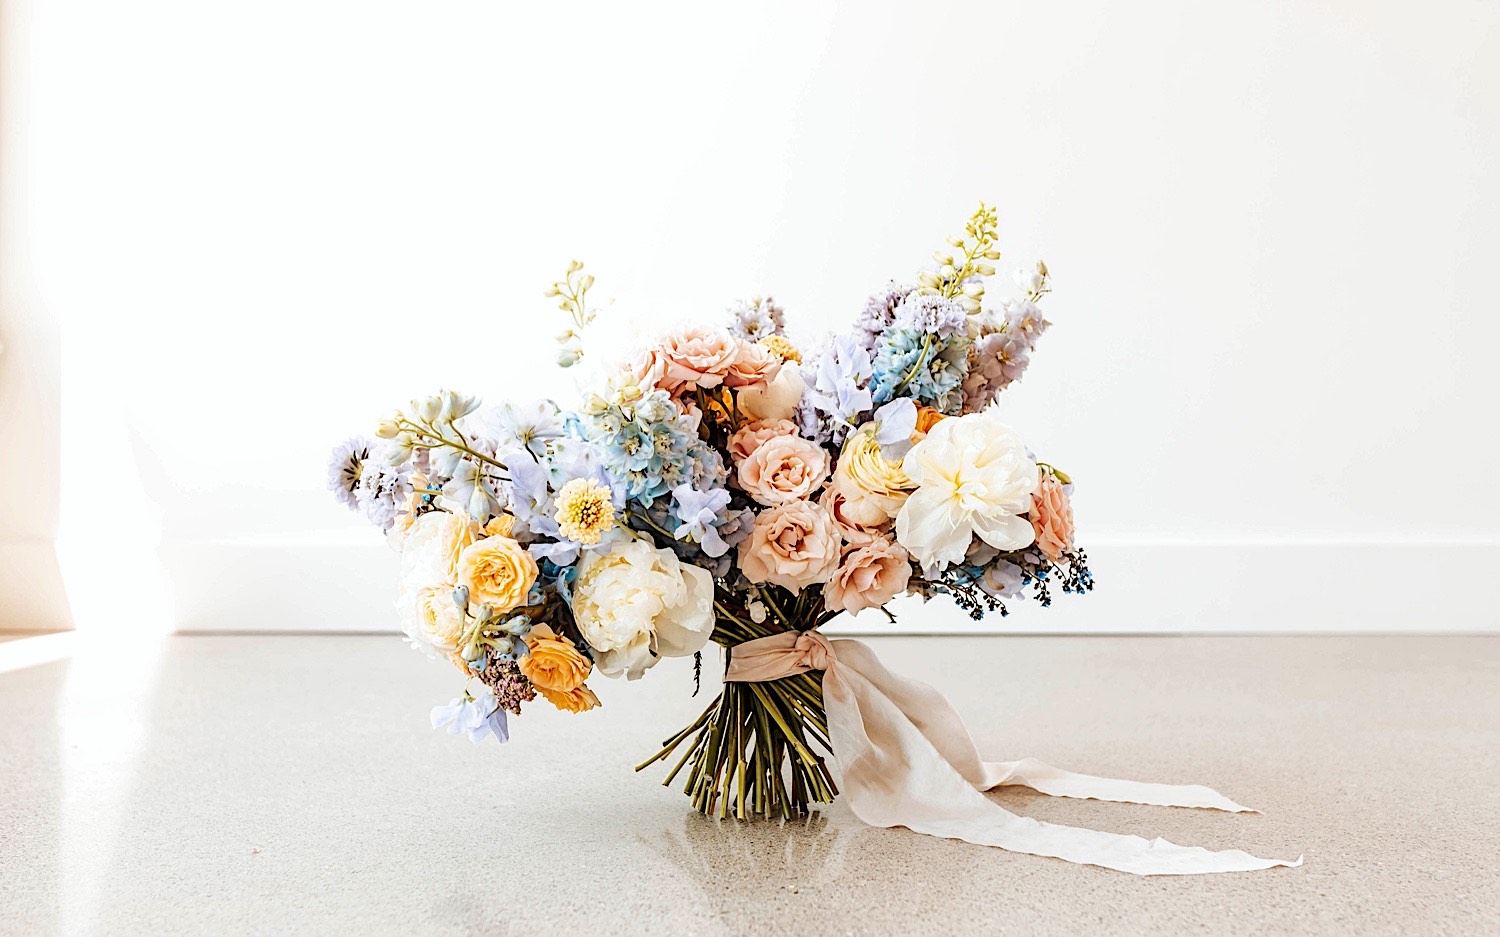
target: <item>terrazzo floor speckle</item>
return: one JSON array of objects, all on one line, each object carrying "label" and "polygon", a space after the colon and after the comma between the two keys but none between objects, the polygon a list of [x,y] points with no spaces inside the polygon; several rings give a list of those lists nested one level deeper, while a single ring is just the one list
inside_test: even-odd
[{"label": "terrazzo floor speckle", "polygon": [[637,683],[594,680],[605,708],[579,717],[538,707],[512,723],[512,742],[475,744],[428,728],[428,709],[454,695],[454,674],[387,637],[180,637],[5,668],[10,641],[0,651],[0,935],[425,934],[1500,934],[1500,637],[1003,637],[870,639],[889,667],[943,688],[989,758],[1037,757],[1064,768],[1115,777],[1207,784],[1263,813],[1244,815],[1050,798],[1015,788],[991,796],[1008,808],[1040,819],[1277,857],[1307,856],[1303,868],[1223,875],[1145,878],[863,825],[840,803],[798,823],[732,823],[698,817],[657,768],[636,775],[631,768],[714,695],[710,679],[695,701],[688,662],[668,661]]}]

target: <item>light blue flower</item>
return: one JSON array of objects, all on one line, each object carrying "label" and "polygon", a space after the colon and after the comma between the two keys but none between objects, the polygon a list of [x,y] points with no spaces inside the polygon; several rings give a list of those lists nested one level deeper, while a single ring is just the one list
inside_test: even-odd
[{"label": "light blue flower", "polygon": [[549,400],[539,400],[527,405],[519,405],[508,402],[476,414],[473,419],[480,433],[494,441],[498,449],[525,449],[539,458],[546,454],[548,443],[564,434],[564,426],[561,414],[556,404]]},{"label": "light blue flower", "polygon": [[705,554],[711,558],[722,557],[729,549],[729,544],[720,536],[717,527],[725,521],[724,512],[730,502],[730,493],[723,488],[700,491],[689,485],[681,485],[673,490],[672,513],[680,523],[672,532],[676,539],[698,543]]},{"label": "light blue flower", "polygon": [[882,335],[873,366],[871,385],[875,404],[883,404],[899,396],[907,396],[950,415],[960,412],[963,404],[962,382],[967,374],[969,341],[965,335],[955,334],[947,338],[903,328],[891,328]]},{"label": "light blue flower", "polygon": [[491,735],[503,743],[509,740],[507,713],[500,706],[496,698],[486,690],[480,690],[472,695],[456,698],[446,705],[434,707],[431,712],[431,723],[434,728],[446,727],[451,734],[466,734],[471,741],[478,742]]},{"label": "light blue flower", "polygon": [[911,438],[916,428],[918,414],[915,402],[909,398],[901,397],[888,402],[874,412],[876,442],[880,444],[883,458],[898,463],[913,446]]},{"label": "light blue flower", "polygon": [[872,407],[871,385],[872,363],[869,353],[854,335],[841,335],[835,337],[816,359],[812,368],[803,372],[806,389],[799,407],[799,421],[804,431],[819,441],[841,442],[853,428],[861,423]]},{"label": "light blue flower", "polygon": [[622,489],[626,499],[646,507],[686,481],[707,488],[700,481],[722,472],[722,462],[701,440],[693,417],[681,411],[666,391],[655,390],[634,401],[610,403],[599,401],[599,406],[569,420],[569,431],[592,446],[613,488]]}]

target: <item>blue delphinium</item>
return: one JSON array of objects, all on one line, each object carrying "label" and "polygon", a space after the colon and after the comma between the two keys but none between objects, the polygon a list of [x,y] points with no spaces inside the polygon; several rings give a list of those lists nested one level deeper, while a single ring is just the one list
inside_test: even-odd
[{"label": "blue delphinium", "polygon": [[963,402],[962,383],[967,373],[968,337],[961,333],[954,333],[945,338],[935,333],[925,333],[894,326],[882,335],[874,362],[871,382],[874,404],[883,404],[899,396],[907,396],[948,414],[961,412]]},{"label": "blue delphinium", "polygon": [[716,457],[706,465],[709,453],[698,434],[695,418],[679,409],[666,391],[654,390],[631,402],[609,402],[597,397],[587,412],[569,419],[569,431],[593,445],[612,480],[622,487],[628,500],[646,507],[682,483],[698,481],[698,475],[723,470]]}]

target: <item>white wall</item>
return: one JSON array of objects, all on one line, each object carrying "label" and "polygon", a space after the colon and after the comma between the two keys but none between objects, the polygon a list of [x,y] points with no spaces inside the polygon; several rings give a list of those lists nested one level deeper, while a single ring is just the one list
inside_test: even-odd
[{"label": "white wall", "polygon": [[[6,231],[62,334],[64,538],[114,537],[160,585],[153,600],[180,627],[390,627],[383,548],[321,490],[327,446],[413,396],[446,384],[496,397],[572,389],[548,363],[559,322],[540,292],[572,255],[587,259],[619,317],[715,316],[732,299],[770,290],[806,334],[844,325],[878,284],[910,275],[983,198],[999,205],[1008,259],[1045,257],[1056,278],[1051,331],[1009,411],[1040,452],[1076,475],[1083,539],[1092,545],[1102,592],[1071,608],[1011,617],[1006,627],[1140,629],[1497,628],[1484,577],[1500,556],[1494,420],[1500,286],[1490,270],[1500,247],[1500,7],[1493,3],[1191,2],[715,5],[259,2],[8,0],[7,43],[27,53],[6,75],[26,120],[6,138],[29,210]],[[8,416],[46,388],[3,383]],[[13,333],[0,371],[32,351]]]}]

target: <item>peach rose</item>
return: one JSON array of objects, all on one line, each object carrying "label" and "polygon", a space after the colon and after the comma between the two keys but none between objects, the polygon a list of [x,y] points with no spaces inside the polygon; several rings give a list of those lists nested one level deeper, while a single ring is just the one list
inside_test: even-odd
[{"label": "peach rose", "polygon": [[1071,548],[1074,534],[1074,520],[1070,500],[1063,484],[1049,472],[1043,472],[1038,489],[1032,494],[1032,508],[1028,516],[1035,533],[1035,541],[1038,547],[1049,560],[1056,561],[1066,551]]},{"label": "peach rose", "polygon": [[765,345],[738,340],[738,353],[724,376],[725,386],[737,389],[765,389],[776,377],[782,367],[782,359]]},{"label": "peach rose", "polygon": [[584,683],[592,668],[592,662],[579,652],[572,641],[559,637],[548,625],[538,624],[533,626],[525,639],[529,652],[517,662],[519,669],[535,687],[561,693],[571,692]]},{"label": "peach rose", "polygon": [[584,712],[598,707],[602,704],[592,690],[585,685],[580,685],[568,691],[558,691],[539,686],[534,687],[540,695],[560,710],[573,713]]},{"label": "peach rose", "polygon": [[856,614],[865,609],[881,606],[906,590],[911,572],[910,558],[905,549],[887,538],[875,538],[867,544],[849,549],[845,552],[838,568],[824,588],[825,606],[831,611],[840,611]]},{"label": "peach rose", "polygon": [[891,524],[884,512],[859,502],[850,503],[835,484],[827,486],[819,500],[819,504],[830,516],[844,543],[852,545],[864,545],[889,530]]},{"label": "peach rose", "polygon": [[739,348],[735,339],[726,332],[698,327],[691,327],[665,337],[653,350],[664,362],[664,377],[661,386],[675,393],[685,388],[699,387],[710,388],[717,386],[722,382],[739,354]]},{"label": "peach rose", "polygon": [[837,531],[827,513],[815,504],[805,501],[793,501],[763,511],[756,517],[750,536],[739,545],[739,556],[742,573],[753,583],[769,582],[796,593],[809,585],[828,581],[838,567],[840,543]]},{"label": "peach rose", "polygon": [[510,537],[492,536],[472,543],[461,552],[457,565],[458,584],[468,587],[471,606],[488,606],[492,614],[500,614],[524,605],[538,574],[537,564],[524,547]]},{"label": "peach rose", "polygon": [[667,386],[667,361],[658,348],[648,348],[636,352],[623,364],[622,369],[640,391],[649,391]]},{"label": "peach rose", "polygon": [[734,461],[738,462],[747,458],[763,443],[778,436],[798,436],[798,429],[790,420],[756,420],[742,425],[728,440],[728,449]]},{"label": "peach rose", "polygon": [[800,437],[778,435],[762,443],[745,459],[739,463],[737,477],[741,487],[754,500],[767,506],[807,499],[827,481],[829,474],[828,454],[818,445]]}]

